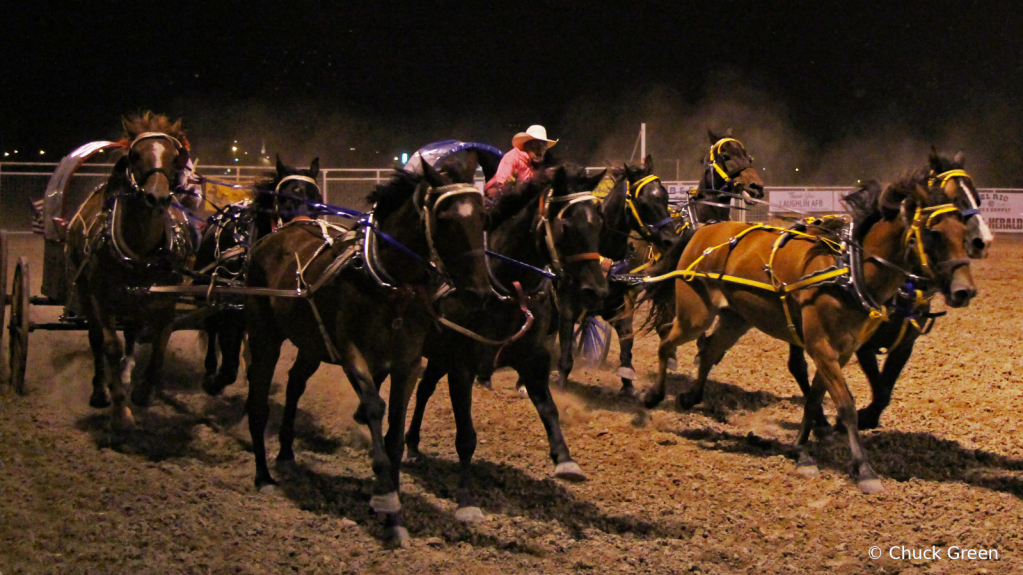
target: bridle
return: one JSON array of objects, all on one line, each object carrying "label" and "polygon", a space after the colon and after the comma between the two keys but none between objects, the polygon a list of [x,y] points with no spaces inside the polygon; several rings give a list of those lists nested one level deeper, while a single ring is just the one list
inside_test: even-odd
[{"label": "bridle", "polygon": [[655,175],[649,175],[634,183],[628,183],[626,190],[626,207],[627,213],[631,213],[635,220],[638,226],[637,230],[649,242],[654,243],[656,238],[656,233],[665,226],[674,222],[673,218],[670,215],[659,221],[649,225],[643,222],[636,204],[644,187],[655,182],[660,183],[660,178]]},{"label": "bridle", "polygon": [[[141,186],[145,184],[151,176],[157,173],[161,173],[167,178],[169,185],[173,186],[175,181],[175,174],[167,172],[165,168],[153,168],[142,174],[141,183],[136,179],[130,160],[125,169],[126,175],[130,188],[135,194],[142,195],[147,194]],[[180,158],[182,154],[187,158],[188,148],[176,138],[165,133],[159,132],[145,132],[135,137],[126,147],[126,153],[130,153],[139,142],[150,139],[163,139],[173,143],[178,152],[179,156],[177,169],[180,169],[182,164]]]},{"label": "bridle", "polygon": [[950,180],[959,180],[960,185],[965,191],[965,195],[970,205],[970,209],[960,210],[965,220],[975,215],[980,214],[979,201],[974,197],[973,193],[975,189],[972,178],[965,170],[959,169],[953,169],[937,174],[932,170],[928,178],[928,186],[944,189]]},{"label": "bridle", "polygon": [[[933,269],[927,257],[922,235],[922,230],[928,230],[935,224],[934,220],[939,216],[950,213],[962,213],[957,207],[950,203],[925,208],[917,207],[911,225],[904,236],[903,243],[908,248],[915,247],[921,269],[931,280],[937,280],[938,276]],[[969,260],[965,258],[956,258],[935,264],[941,270],[953,270],[964,265],[969,265]]]},{"label": "bridle", "polygon": [[307,176],[299,175],[290,175],[281,179],[275,187],[273,194],[274,199],[272,216],[274,220],[273,230],[281,227],[284,223],[280,213],[280,198],[293,199],[304,201],[302,198],[281,192],[282,187],[288,182],[296,181],[311,184],[315,189],[318,196],[322,198],[322,193],[315,179]]},{"label": "bridle", "polygon": [[549,217],[550,211],[555,204],[559,205],[564,204],[554,216],[553,220],[562,220],[567,209],[575,204],[590,201],[599,203],[599,198],[589,191],[553,197],[553,188],[546,193],[540,195],[540,206],[538,212],[540,220],[537,225],[537,234],[542,233],[550,256],[553,269],[558,276],[564,276],[564,268],[561,262],[572,263],[593,260],[599,261],[601,257],[598,252],[588,252],[575,254],[563,257],[559,252],[554,237],[552,222],[552,218]]},{"label": "bridle", "polygon": [[723,186],[719,189],[715,187],[715,177],[710,178],[711,187],[710,191],[718,192],[723,191],[730,191],[734,186],[734,180],[747,168],[743,168],[734,173],[730,173],[726,171],[726,167],[720,162],[721,147],[726,143],[731,142],[735,142],[744,153],[747,153],[742,143],[733,138],[722,138],[712,145],[709,152],[708,172],[713,169],[714,174],[724,182]]}]

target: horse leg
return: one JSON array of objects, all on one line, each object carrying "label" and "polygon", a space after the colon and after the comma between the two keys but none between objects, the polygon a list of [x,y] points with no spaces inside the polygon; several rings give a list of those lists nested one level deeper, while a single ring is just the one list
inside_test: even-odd
[{"label": "horse leg", "polygon": [[[141,407],[149,405],[154,389],[158,387],[161,382],[163,365],[169,340],[173,331],[173,308],[168,308],[162,318],[156,323],[159,327],[153,342],[151,356],[141,385],[133,386],[131,393],[132,402]],[[134,347],[134,335],[130,339],[126,330],[126,341],[130,341],[130,347]],[[124,362],[121,366],[126,367],[128,362]],[[130,368],[128,372],[130,377]]]},{"label": "horse leg", "polygon": [[566,298],[562,299],[563,307],[559,309],[558,322],[558,335],[560,347],[557,384],[559,388],[563,388],[567,384],[569,375],[574,367],[573,342],[576,315],[574,306],[570,305]]},{"label": "horse leg", "polygon": [[495,370],[494,365],[494,356],[491,354],[481,354],[479,357],[476,375],[479,385],[487,389],[493,390],[492,377]]},{"label": "horse leg", "polygon": [[461,362],[448,373],[448,385],[456,426],[456,449],[459,458],[460,468],[458,499],[458,507],[455,513],[455,519],[463,523],[475,523],[483,520],[484,516],[477,504],[472,490],[471,463],[477,444],[477,437],[472,418],[472,373],[467,362]]},{"label": "horse leg", "polygon": [[[412,464],[420,462],[423,458],[419,448],[421,437],[421,428],[426,406],[436,389],[437,383],[447,373],[448,369],[444,362],[432,358],[428,363],[420,381],[416,393],[416,402],[411,422],[405,437],[407,452],[405,463]],[[472,375],[469,371],[470,383]]]},{"label": "horse leg", "polygon": [[551,458],[556,465],[554,477],[570,481],[582,481],[587,478],[576,462],[572,460],[567,444],[560,428],[558,410],[549,390],[550,353],[542,341],[536,341],[532,354],[526,354],[513,366],[518,373],[520,384],[524,385],[530,399],[534,405],[543,424],[549,441]]},{"label": "horse leg", "polygon": [[741,316],[726,309],[721,311],[718,325],[714,332],[704,340],[697,357],[698,363],[698,376],[694,386],[689,390],[679,394],[676,399],[679,409],[689,409],[702,402],[706,381],[713,366],[719,363],[729,349],[749,330],[750,326]]},{"label": "horse leg", "polygon": [[715,315],[702,295],[686,282],[680,280],[676,282],[675,316],[671,323],[658,327],[658,333],[661,339],[658,349],[658,372],[654,387],[649,390],[644,398],[644,405],[648,408],[656,407],[665,397],[666,373],[669,362],[675,355],[675,349],[680,345],[693,340],[706,331],[713,322]]},{"label": "horse leg", "polygon": [[[810,384],[808,376],[808,367],[805,358],[803,348],[791,343],[789,351],[788,369],[790,373],[796,381],[804,397],[804,404],[810,392]],[[821,407],[814,416],[815,420],[815,424],[813,432],[819,439],[830,435],[833,431]]]},{"label": "horse leg", "polygon": [[[869,405],[858,411],[858,423],[860,430],[878,428],[880,416],[890,403],[894,386],[912,353],[915,341],[919,335],[915,330],[906,335],[896,348],[890,349],[884,363],[882,372],[873,377],[864,369],[870,383],[872,392],[872,400]],[[877,366],[875,355],[871,354],[875,375]],[[856,353],[862,366],[865,359],[860,356],[860,349]]]},{"label": "horse leg", "polygon": [[240,365],[241,348],[245,333],[245,321],[242,312],[237,310],[226,310],[221,323],[219,337],[221,356],[220,366],[210,387],[207,391],[214,391],[213,395],[217,395],[226,387],[234,383],[237,378]]},{"label": "horse leg", "polygon": [[[851,349],[842,356],[830,340],[826,330],[812,308],[804,312],[804,331],[807,350],[816,365],[815,387],[819,379],[835,403],[839,417],[847,432],[851,451],[851,466],[859,487],[865,493],[874,493],[884,490],[881,482],[868,461],[860,439],[854,399],[845,381],[841,367],[852,353]],[[812,415],[811,407],[819,403],[819,399],[812,404],[808,401],[804,416],[804,426]]]},{"label": "horse leg", "polygon": [[[371,457],[375,480],[370,504],[375,512],[386,516],[387,530],[391,536],[399,539],[408,535],[400,525],[389,525],[392,517],[400,513],[401,505],[392,475],[392,465],[386,449],[382,428],[383,419],[387,406],[377,391],[377,387],[368,365],[361,352],[349,341],[341,350],[342,358],[342,365],[347,377],[360,399],[357,416],[365,421],[371,436]],[[396,387],[403,386],[404,382],[395,383],[395,373],[392,368],[392,395]],[[404,421],[402,425],[392,432],[404,435]],[[254,334],[250,331],[250,342]]]},{"label": "horse leg", "polygon": [[[253,357],[247,368],[247,377],[249,386],[246,404],[246,410],[256,466],[255,485],[258,490],[268,485],[277,485],[269,471],[266,459],[265,432],[269,413],[269,397],[274,370],[279,359],[283,338],[274,337],[271,327],[257,323],[250,324],[258,328],[251,331],[250,344],[253,349]],[[262,313],[272,313],[268,306],[251,305],[253,312],[250,316],[250,320]]]},{"label": "horse leg", "polygon": [[[116,318],[112,315],[98,310],[97,317],[97,322],[101,330],[103,357],[105,362],[104,369],[104,377],[110,390],[112,403],[111,426],[114,431],[124,431],[134,427],[134,420],[127,404],[127,387],[120,377],[114,377],[114,373],[120,375],[121,362],[124,356],[124,348],[116,330]],[[100,307],[93,297],[93,304],[96,308]]]},{"label": "horse leg", "polygon": [[628,293],[625,298],[624,307],[619,317],[611,323],[617,334],[620,347],[620,365],[616,373],[621,378],[622,384],[621,393],[630,397],[635,395],[635,389],[633,383],[637,376],[632,364],[634,336],[633,331],[633,322],[635,310],[635,297]]},{"label": "horse leg", "polygon": [[308,379],[316,372],[320,365],[320,360],[301,347],[294,363],[290,370],[286,392],[286,401],[279,433],[280,449],[277,458],[277,462],[289,462],[295,459],[293,448],[295,434],[294,429],[298,402],[305,390]]},{"label": "horse leg", "polygon": [[88,324],[88,337],[94,360],[94,376],[92,381],[93,391],[89,400],[89,405],[94,408],[101,409],[111,406],[111,399],[106,377],[106,362],[104,350],[104,335],[102,326],[96,321],[89,319]]},{"label": "horse leg", "polygon": [[808,442],[811,432],[816,424],[816,413],[820,408],[826,389],[818,372],[815,376],[812,385],[808,386],[804,394],[804,412],[795,445],[798,453],[797,468],[797,473],[805,477],[816,477],[820,475],[816,460],[808,453]]},{"label": "horse leg", "polygon": [[[391,380],[388,411],[388,431],[384,439],[384,444],[389,464],[390,479],[393,486],[394,500],[398,501],[401,464],[405,448],[405,428],[408,406],[415,383],[413,375],[421,360],[419,357],[409,357],[393,363],[390,374]],[[388,538],[397,543],[401,543],[409,538],[408,530],[402,526],[402,516],[400,502],[395,510],[385,511],[385,532]],[[403,342],[402,349],[421,349],[421,345],[416,346]]]},{"label": "horse leg", "polygon": [[213,391],[215,388],[213,384],[217,371],[218,366],[217,349],[217,341],[221,323],[223,312],[215,312],[207,317],[204,323],[204,329],[207,335],[206,348],[206,352],[204,360],[204,366],[205,372],[202,385],[203,389],[210,395],[217,395]]}]

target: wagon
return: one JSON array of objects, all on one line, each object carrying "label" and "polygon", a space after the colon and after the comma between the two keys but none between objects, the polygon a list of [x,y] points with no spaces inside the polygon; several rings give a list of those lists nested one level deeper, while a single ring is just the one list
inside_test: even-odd
[{"label": "wagon", "polygon": [[[79,308],[73,282],[74,270],[70,270],[65,251],[67,229],[77,210],[96,186],[72,186],[73,176],[89,160],[107,150],[122,147],[118,142],[97,141],[80,147],[62,159],[47,183],[43,199],[35,202],[36,219],[33,229],[44,236],[41,295],[30,295],[30,268],[28,258],[23,256],[14,263],[13,278],[8,289],[9,238],[6,232],[0,232],[0,293],[10,308],[8,325],[10,382],[17,392],[24,393],[29,333],[38,330],[64,331],[88,329],[86,319]],[[146,290],[147,294],[178,298],[178,314],[175,321],[175,329],[196,329],[215,306],[208,305],[205,300],[210,294],[247,293],[244,287],[179,285],[175,286],[155,286]],[[30,321],[30,306],[61,306],[63,310],[57,321],[38,323]],[[0,326],[6,319],[6,307],[0,307]],[[144,329],[139,340],[145,343],[147,334]]]}]

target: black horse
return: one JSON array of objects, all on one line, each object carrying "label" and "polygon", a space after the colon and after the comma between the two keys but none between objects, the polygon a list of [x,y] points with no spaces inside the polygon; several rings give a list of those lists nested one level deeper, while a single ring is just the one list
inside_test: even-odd
[{"label": "black horse", "polygon": [[[483,252],[485,215],[481,193],[469,183],[456,183],[424,163],[423,177],[401,170],[368,197],[375,210],[354,229],[348,230],[319,221],[293,221],[261,240],[252,248],[246,282],[251,288],[271,290],[271,294],[250,296],[245,306],[252,359],[248,369],[249,393],[246,410],[256,459],[256,487],[275,483],[267,467],[264,437],[272,377],[285,339],[297,346],[299,355],[289,373],[278,461],[293,461],[294,424],[299,400],[310,377],[324,360],[342,367],[361,401],[355,419],[368,425],[372,440],[371,456],[376,479],[370,505],[384,516],[388,536],[399,541],[409,538],[401,522],[401,505],[398,495],[401,458],[404,452],[405,399],[414,384],[412,376],[421,360],[423,344],[436,319],[430,299],[442,282],[450,279],[467,308],[477,307],[491,292]],[[387,436],[383,436],[382,423],[386,405],[379,395],[379,386],[388,375],[391,379]],[[304,297],[283,297],[300,290]]]},{"label": "black horse", "polygon": [[[653,262],[679,238],[675,231],[674,221],[668,211],[669,197],[668,191],[653,173],[653,159],[649,154],[640,165],[627,165],[612,171],[610,190],[604,198],[601,207],[604,223],[599,242],[599,253],[614,262],[610,273],[622,272],[637,273]],[[617,371],[622,380],[624,393],[631,394],[636,375],[632,366],[633,318],[638,288],[613,281],[609,286],[609,294],[597,309],[587,313],[602,317],[613,326],[619,338],[620,350],[620,366]],[[559,288],[559,386],[565,386],[574,364],[573,350],[575,326],[584,311],[577,298],[571,297],[571,283],[562,282]]]},{"label": "black horse", "polygon": [[[249,248],[278,227],[298,217],[306,217],[313,213],[308,202],[322,202],[322,194],[316,182],[319,172],[319,159],[314,159],[307,170],[286,165],[278,156],[275,171],[254,184],[254,199],[227,206],[209,219],[196,256],[196,268],[200,274],[212,276],[214,282],[243,285]],[[245,330],[244,300],[240,298],[229,298],[216,303],[204,326],[207,338],[203,388],[209,395],[217,395],[236,380],[240,362],[239,357]],[[221,356],[220,365],[218,370],[217,348],[219,342]]]},{"label": "black horse", "polygon": [[455,300],[441,302],[442,311],[479,335],[471,338],[451,330],[436,332],[429,340],[424,354],[430,359],[418,389],[415,409],[406,440],[409,460],[422,458],[418,450],[424,410],[440,379],[446,373],[457,426],[456,445],[461,467],[456,520],[471,522],[482,518],[471,490],[471,460],[477,443],[471,415],[472,385],[479,366],[510,366],[517,372],[546,429],[555,468],[553,476],[567,480],[584,480],[584,473],[572,459],[558,422],[558,412],[548,387],[551,359],[546,340],[555,319],[554,290],[549,279],[535,270],[552,266],[561,285],[559,297],[571,296],[585,309],[595,308],[607,296],[607,284],[598,262],[597,246],[602,220],[596,198],[591,193],[604,175],[588,177],[583,169],[559,167],[544,171],[501,196],[490,213],[491,223],[490,250],[536,268],[532,270],[499,258],[491,259],[492,282],[501,297],[488,302],[482,314]]},{"label": "black horse", "polygon": [[[882,414],[890,403],[894,386],[912,353],[915,342],[919,337],[929,332],[938,314],[931,313],[931,300],[940,288],[931,282],[910,281],[902,288],[894,299],[887,303],[889,310],[888,321],[881,324],[873,334],[856,352],[857,359],[871,387],[872,397],[871,403],[857,412],[858,426],[860,430],[877,428]],[[964,246],[968,257],[978,259],[985,257],[993,237],[979,211],[980,199],[969,175],[964,170],[964,156],[960,151],[951,159],[932,149],[927,165],[917,177],[928,184],[931,189],[943,191],[953,205],[958,208],[965,218],[967,233]],[[810,388],[803,348],[791,345],[788,367],[805,397]],[[832,430],[821,410],[817,415],[815,432],[824,436]],[[878,356],[887,354],[882,370],[878,362]]]}]

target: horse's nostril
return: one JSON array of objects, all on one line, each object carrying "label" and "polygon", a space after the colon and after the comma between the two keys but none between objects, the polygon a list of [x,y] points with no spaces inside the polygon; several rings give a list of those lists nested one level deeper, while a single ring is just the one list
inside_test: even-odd
[{"label": "horse's nostril", "polygon": [[979,251],[983,250],[985,247],[985,243],[983,239],[979,238],[974,238],[972,241],[973,248]]}]

